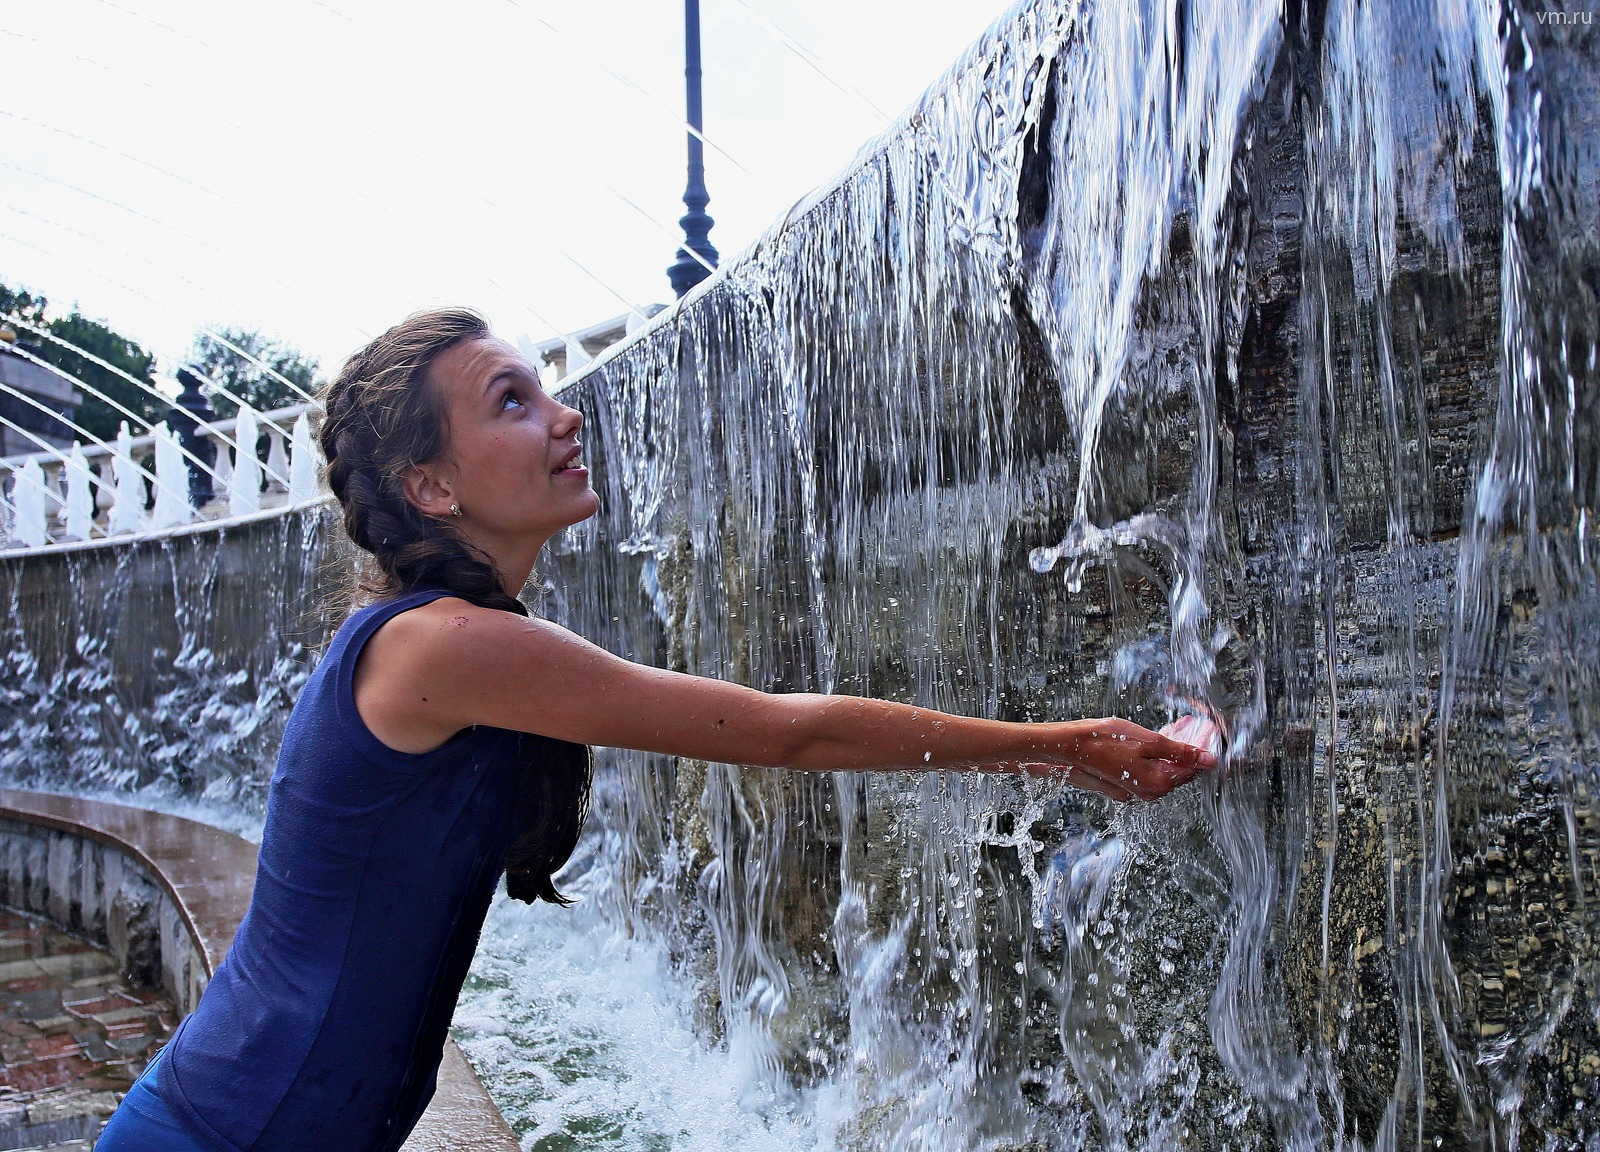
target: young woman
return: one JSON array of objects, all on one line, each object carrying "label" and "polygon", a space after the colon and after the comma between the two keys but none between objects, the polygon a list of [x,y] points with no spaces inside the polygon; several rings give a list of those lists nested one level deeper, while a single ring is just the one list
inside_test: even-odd
[{"label": "young woman", "polygon": [[1119,801],[1157,799],[1215,763],[1210,753],[1115,718],[1028,725],[964,718],[889,702],[813,694],[775,694],[630,663],[527,611],[516,599],[550,536],[593,515],[599,505],[581,458],[582,414],[543,392],[535,367],[470,311],[445,310],[413,315],[354,355],[325,393],[321,441],[347,533],[373,564],[364,587],[377,598],[340,627],[291,714],[273,778],[253,900],[232,947],[197,1007],[125,1100],[99,1142],[100,1152],[375,1152],[399,1148],[431,1097],[448,1025],[494,888],[504,869],[512,896],[564,903],[551,878],[574,849],[588,795],[591,743],[725,762],[799,769],[964,769],[1058,774]]}]

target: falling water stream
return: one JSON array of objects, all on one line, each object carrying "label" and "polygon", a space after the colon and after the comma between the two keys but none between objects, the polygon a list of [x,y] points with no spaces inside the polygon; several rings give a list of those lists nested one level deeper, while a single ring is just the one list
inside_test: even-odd
[{"label": "falling water stream", "polygon": [[[576,913],[497,906],[456,1023],[529,1147],[957,1149],[1600,1149],[1600,682],[1600,376],[1600,38],[1583,14],[1469,2],[1288,5],[1222,0],[1081,4],[1039,0],[1004,18],[837,182],[802,203],[710,285],[589,368],[565,395],[583,409],[601,516],[559,539],[532,595],[543,610],[620,654],[776,690],[841,691],[1014,720],[1119,713],[1153,727],[1190,713],[1215,717],[1227,735],[1225,767],[1159,804],[1117,807],[1052,783],[964,774],[800,775],[631,754],[604,757],[594,818],[568,883],[586,897]],[[343,568],[315,511],[231,531],[9,562],[3,769],[9,777],[100,788],[162,787],[253,812],[285,709],[328,622],[313,606]]]}]

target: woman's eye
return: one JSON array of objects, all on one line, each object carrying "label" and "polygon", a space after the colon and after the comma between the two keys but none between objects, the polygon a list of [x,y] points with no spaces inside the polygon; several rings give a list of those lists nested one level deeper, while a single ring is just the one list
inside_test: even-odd
[{"label": "woman's eye", "polygon": [[513,407],[523,407],[522,402],[515,393],[507,391],[502,398],[502,410]]}]

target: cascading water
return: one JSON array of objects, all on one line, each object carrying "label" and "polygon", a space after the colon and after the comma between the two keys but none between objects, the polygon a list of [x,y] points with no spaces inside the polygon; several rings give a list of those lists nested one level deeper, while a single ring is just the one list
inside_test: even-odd
[{"label": "cascading water", "polygon": [[343,566],[325,552],[323,512],[316,507],[276,519],[6,559],[0,566],[0,602],[5,603],[4,676],[0,683],[0,776],[14,786],[85,790],[108,795],[158,784],[172,795],[208,798],[259,816],[286,714],[328,629],[328,590],[341,579]]},{"label": "cascading water", "polygon": [[[572,886],[589,897],[581,915],[498,908],[460,1018],[499,1095],[537,1147],[804,1146],[891,1150],[1597,1148],[1600,1092],[1600,824],[1597,291],[1600,280],[1600,43],[1587,21],[1476,2],[1296,5],[1151,0],[1129,7],[1039,1],[1006,17],[839,182],[798,208],[704,291],[591,368],[574,388],[603,514],[557,542],[544,609],[620,654],[773,689],[850,691],[1008,719],[1120,713],[1153,727],[1190,712],[1215,716],[1227,733],[1227,766],[1157,806],[1117,808],[1053,784],[979,775],[803,776],[626,754],[608,756]],[[8,562],[11,673],[0,710],[7,775],[108,787],[181,774],[188,789],[258,801],[277,727],[326,621],[303,613],[324,552],[318,512],[223,533]],[[577,923],[695,990],[669,1024],[639,1008],[652,1047],[604,1039],[599,1021],[630,1010],[591,976],[604,957],[557,926]],[[696,1019],[727,1047],[716,1073],[632,1078],[593,1063],[678,1059],[679,1023]],[[728,1079],[774,1116],[759,1139],[729,1119]],[[662,1103],[672,1093],[718,1110],[701,1126]]]},{"label": "cascading water", "polygon": [[1154,726],[1191,711],[1217,716],[1229,734],[1229,764],[1216,780],[1149,809],[1114,809],[1057,789],[986,778],[833,779],[622,761],[617,916],[703,936],[722,1027],[774,1080],[846,1084],[859,1103],[844,1145],[915,1149],[993,1147],[1562,1147],[1600,1140],[1587,1108],[1600,1088],[1595,947],[1597,688],[1595,283],[1600,47],[1583,24],[1479,4],[1278,6],[1192,2],[1121,7],[1027,4],[997,29],[841,182],[793,213],[709,291],[587,375],[579,390],[598,446],[606,510],[552,575],[563,614],[613,647],[765,687],[871,692],[963,712],[1038,718],[1115,711]]}]

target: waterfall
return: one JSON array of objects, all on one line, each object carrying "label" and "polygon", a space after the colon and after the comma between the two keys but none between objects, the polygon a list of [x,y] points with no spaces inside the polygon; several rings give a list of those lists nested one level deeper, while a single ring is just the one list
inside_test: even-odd
[{"label": "waterfall", "polygon": [[700,295],[584,374],[567,395],[586,410],[602,517],[574,531],[553,572],[553,611],[611,648],[765,688],[860,692],[1005,719],[1122,714],[1153,726],[1196,710],[1217,716],[1228,734],[1227,764],[1214,780],[1147,808],[1117,808],[1057,787],[970,776],[814,778],[622,756],[608,799],[618,920],[691,939],[724,1037],[771,1083],[844,1085],[860,1105],[851,1146],[1169,1148],[1508,1147],[1536,1137],[1573,1145],[1600,1138],[1582,1104],[1595,1093],[1599,985],[1592,892],[1600,875],[1595,661],[1600,635],[1593,515],[1597,499],[1595,51],[1584,37],[1481,4],[1295,7],[1172,1],[1127,5],[1021,5],[837,182],[798,207]]}]

